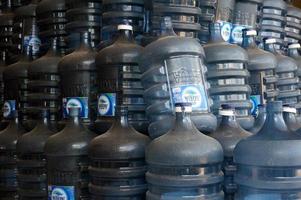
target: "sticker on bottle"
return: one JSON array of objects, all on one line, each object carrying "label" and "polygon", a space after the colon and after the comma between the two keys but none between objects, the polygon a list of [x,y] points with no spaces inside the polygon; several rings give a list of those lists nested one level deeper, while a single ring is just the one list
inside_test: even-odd
[{"label": "sticker on bottle", "polygon": [[48,200],[75,200],[75,190],[74,186],[48,186]]},{"label": "sticker on bottle", "polygon": [[258,116],[258,111],[259,113],[258,107],[261,103],[261,96],[259,95],[252,95],[251,97],[250,95],[250,100],[252,104],[251,113],[252,115],[256,117]]},{"label": "sticker on bottle", "polygon": [[251,27],[240,25],[233,25],[233,27],[231,33],[231,37],[230,41],[231,43],[241,45],[243,41],[243,29],[250,28],[251,28]]},{"label": "sticker on bottle", "polygon": [[16,100],[8,100],[4,102],[3,109],[3,117],[5,118],[12,117],[13,111],[17,110],[16,109]]},{"label": "sticker on bottle", "polygon": [[114,93],[102,93],[104,94],[100,94],[98,98],[98,115],[100,116],[104,116],[108,117],[115,116],[116,98],[116,94]]},{"label": "sticker on bottle", "polygon": [[68,98],[63,98],[63,117],[66,118],[69,116],[69,108],[74,107],[79,107],[80,109],[80,117],[84,119],[87,119],[89,116],[89,108],[88,97],[66,97]]},{"label": "sticker on bottle", "polygon": [[41,44],[41,40],[35,35],[31,35],[29,36],[24,36],[24,46],[25,50],[28,46],[31,46],[32,48],[32,54],[35,54],[39,52]]},{"label": "sticker on bottle", "polygon": [[229,42],[230,42],[231,35],[232,25],[231,23],[222,21],[217,22],[220,24],[221,34],[222,37],[224,41]]},{"label": "sticker on bottle", "polygon": [[208,109],[208,105],[207,96],[204,87],[199,85],[185,85],[183,86],[172,88],[173,99],[174,103],[180,103],[187,102],[192,104],[192,107],[193,111],[207,111]]}]

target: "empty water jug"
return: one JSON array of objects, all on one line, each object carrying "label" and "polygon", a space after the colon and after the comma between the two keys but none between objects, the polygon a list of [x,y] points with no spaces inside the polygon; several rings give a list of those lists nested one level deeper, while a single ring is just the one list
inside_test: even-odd
[{"label": "empty water jug", "polygon": [[290,2],[291,0],[288,1],[287,9],[286,22],[285,31],[286,33],[285,38],[285,42],[289,43],[287,44],[294,43],[298,43],[301,39],[301,24],[300,26],[301,20],[301,9],[296,7]]},{"label": "empty water jug", "polygon": [[47,141],[45,147],[45,151],[47,162],[47,164],[48,197],[51,199],[89,200],[90,198],[88,190],[89,177],[88,172],[88,167],[90,163],[88,156],[88,146],[90,142],[96,135],[86,129],[81,122],[79,117],[80,115],[80,107],[69,107],[69,114],[70,118],[65,127],[62,131],[50,137]]},{"label": "empty water jug", "polygon": [[248,71],[250,72],[249,83],[252,90],[251,95],[252,108],[251,111],[253,116],[258,117],[258,105],[265,105],[267,101],[275,100],[279,93],[277,89],[276,84],[278,80],[276,74],[277,60],[275,56],[271,53],[263,50],[257,47],[255,40],[257,33],[254,29],[243,29],[243,42],[242,46],[246,49],[249,58],[248,63]]},{"label": "empty water jug", "polygon": [[188,102],[192,103],[192,119],[199,130],[206,132],[212,132],[216,127],[216,119],[214,115],[210,113],[210,109],[211,103],[209,99],[207,90],[209,86],[205,80],[206,67],[204,64],[204,51],[201,45],[194,39],[172,35],[168,34],[173,32],[171,19],[166,17],[162,24],[163,36],[154,42],[145,47],[142,53],[139,64],[142,74],[142,82],[144,89],[144,100],[147,105],[146,112],[151,123],[148,130],[151,137],[154,138],[160,136],[168,131],[172,126],[170,122],[173,120],[174,103],[181,102]]},{"label": "empty water jug", "polygon": [[200,133],[194,125],[190,117],[192,110],[191,104],[187,103],[179,103],[175,105],[176,117],[175,123],[172,129],[166,134],[152,141],[146,150],[146,159],[148,166],[148,170],[146,177],[148,184],[147,200],[192,200],[197,199],[216,200],[220,200],[224,199],[222,188],[223,174],[221,169],[223,158],[223,151],[221,145],[214,139]]},{"label": "empty water jug", "polygon": [[250,75],[247,69],[248,65],[248,53],[241,47],[224,42],[220,33],[221,27],[219,23],[214,23],[210,25],[210,31],[211,39],[209,43],[204,46],[206,57],[206,61],[208,70],[207,79],[211,87],[209,91],[212,99],[214,103],[212,109],[215,114],[218,114],[219,107],[223,104],[228,104],[236,108],[237,120],[244,129],[250,129],[254,123],[254,119],[251,113],[252,105],[250,101],[251,88],[248,84],[248,80]]},{"label": "empty water jug", "polygon": [[11,120],[7,128],[0,132],[0,199],[5,200],[19,200],[17,192],[18,188],[17,179],[17,160],[16,145],[17,141],[25,132],[25,131],[19,122],[19,119],[17,111],[13,111],[11,115],[6,118]]},{"label": "empty water jug", "polygon": [[231,106],[227,105],[222,105],[222,109],[218,112],[221,117],[221,122],[219,126],[216,131],[209,135],[218,141],[219,141],[223,148],[224,152],[223,173],[224,171],[224,186],[225,200],[234,200],[234,196],[237,190],[237,186],[234,182],[234,175],[236,171],[236,166],[233,161],[233,153],[235,147],[239,141],[248,137],[252,135],[240,127],[240,126],[236,120],[235,113],[235,108],[231,108]]},{"label": "empty water jug", "polygon": [[91,177],[90,191],[94,200],[110,199],[114,200],[133,199],[145,199],[145,193],[147,189],[147,185],[145,179],[145,175],[147,167],[145,161],[145,149],[150,141],[148,137],[135,131],[129,123],[128,118],[127,108],[122,106],[123,107],[117,107],[118,111],[117,116],[113,125],[109,131],[91,141],[89,152],[89,156],[91,160],[91,165],[89,169]]},{"label": "empty water jug", "polygon": [[238,169],[236,175],[235,180],[238,185],[238,191],[236,197],[237,200],[285,200],[299,199],[301,189],[299,172],[301,164],[301,151],[298,149],[301,144],[301,137],[294,133],[289,131],[283,119],[282,104],[281,100],[267,103],[267,118],[262,128],[257,134],[239,142],[234,151],[234,159]]},{"label": "empty water jug", "polygon": [[18,158],[17,163],[18,173],[17,177],[18,181],[18,190],[19,200],[27,200],[38,199],[43,200],[47,199],[47,178],[46,161],[46,157],[44,151],[44,147],[47,140],[53,133],[49,128],[49,115],[48,110],[42,109],[38,115],[36,119],[38,120],[37,124],[33,130],[23,135],[18,139],[17,146],[17,152]]},{"label": "empty water jug", "polygon": [[[129,121],[137,131],[147,133],[148,123],[145,113],[145,106],[143,96],[143,88],[141,82],[141,75],[138,62],[143,48],[135,44],[133,37],[133,28],[129,25],[119,25],[118,28],[119,32],[117,40],[110,46],[101,50],[96,57],[96,65],[98,72],[98,89],[99,93],[98,98],[98,111],[99,121],[108,128],[111,126],[115,113],[116,102],[121,101],[123,105],[128,107],[129,115]],[[120,91],[122,91],[122,95],[118,101],[116,94]],[[110,123],[108,125],[104,122]]]},{"label": "empty water jug", "polygon": [[81,32],[81,46],[72,53],[63,57],[60,61],[59,64],[60,85],[63,108],[63,117],[66,119],[68,116],[69,112],[68,108],[73,107],[80,107],[80,116],[83,120],[85,124],[91,127],[96,119],[97,89],[97,74],[95,64],[95,56],[96,54],[91,47],[90,43],[91,37],[90,33],[86,32]]}]

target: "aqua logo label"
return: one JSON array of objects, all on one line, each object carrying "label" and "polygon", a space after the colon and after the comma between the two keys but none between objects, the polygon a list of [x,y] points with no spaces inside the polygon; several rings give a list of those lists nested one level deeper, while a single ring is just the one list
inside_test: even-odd
[{"label": "aqua logo label", "polygon": [[63,108],[64,108],[63,112],[64,118],[67,118],[69,115],[69,110],[71,107],[75,107],[80,108],[80,117],[84,119],[90,117],[88,116],[89,114],[88,97],[70,97],[66,98],[63,98]]},{"label": "aqua logo label", "polygon": [[103,93],[105,94],[100,94],[98,100],[98,115],[101,116],[115,116],[116,98],[116,94],[114,93]]},{"label": "aqua logo label", "polygon": [[253,116],[257,117],[258,115],[258,107],[261,103],[261,96],[259,95],[254,95],[250,97],[250,100],[252,104],[251,113]]},{"label": "aqua logo label", "polygon": [[48,200],[75,200],[75,196],[74,187],[72,186],[48,186],[49,196]]},{"label": "aqua logo label", "polygon": [[224,22],[220,21],[219,24],[220,22],[221,31],[221,35],[224,41],[229,42],[231,37],[232,24],[228,22]]},{"label": "aqua logo label", "polygon": [[32,36],[24,36],[24,48],[27,48],[27,46],[31,46],[32,48],[32,53],[34,54],[38,52],[39,52],[41,44],[41,40],[35,35],[30,35]]},{"label": "aqua logo label", "polygon": [[16,107],[16,101],[14,100],[7,100],[9,101],[5,101],[3,107],[3,117],[7,118],[11,116],[13,111],[15,111]]},{"label": "aqua logo label", "polygon": [[192,104],[192,107],[193,111],[207,111],[208,109],[208,105],[207,96],[204,87],[196,85],[186,85],[188,86],[183,86],[177,87],[172,89],[174,103],[177,103],[188,102]]}]

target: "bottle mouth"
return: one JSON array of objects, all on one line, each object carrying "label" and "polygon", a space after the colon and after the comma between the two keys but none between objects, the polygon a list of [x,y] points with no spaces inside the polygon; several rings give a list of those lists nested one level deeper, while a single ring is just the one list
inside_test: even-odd
[{"label": "bottle mouth", "polygon": [[219,115],[222,116],[235,116],[235,111],[233,110],[219,110]]},{"label": "bottle mouth", "polygon": [[288,47],[288,49],[297,49],[301,48],[301,45],[298,43],[293,43],[295,44],[290,44]]},{"label": "bottle mouth", "polygon": [[270,39],[266,39],[265,42],[267,44],[275,44],[277,42],[275,38],[268,38]]},{"label": "bottle mouth", "polygon": [[294,108],[285,106],[283,108],[283,112],[296,114],[297,112],[298,111]]},{"label": "bottle mouth", "polygon": [[192,111],[192,107],[191,103],[177,103],[175,106],[175,111],[176,113],[180,113],[184,112],[187,113],[191,113]]},{"label": "bottle mouth", "polygon": [[246,33],[247,36],[257,36],[257,31],[255,30],[247,30]]},{"label": "bottle mouth", "polygon": [[117,29],[120,30],[128,30],[133,31],[133,27],[130,25],[118,25]]}]

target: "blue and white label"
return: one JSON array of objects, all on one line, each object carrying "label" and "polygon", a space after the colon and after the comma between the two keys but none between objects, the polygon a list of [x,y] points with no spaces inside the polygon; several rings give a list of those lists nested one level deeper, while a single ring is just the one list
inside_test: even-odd
[{"label": "blue and white label", "polygon": [[36,36],[35,35],[31,35],[29,36],[24,36],[24,46],[25,50],[28,46],[31,46],[32,48],[32,53],[35,54],[38,52],[39,52],[41,44],[41,40]]},{"label": "blue and white label", "polygon": [[204,87],[199,85],[185,85],[187,86],[183,86],[177,87],[172,89],[173,99],[174,103],[180,103],[187,102],[192,104],[192,107],[193,111],[206,111],[208,110],[208,106],[207,97]]},{"label": "blue and white label", "polygon": [[258,116],[258,111],[259,113],[258,107],[261,103],[261,96],[259,95],[252,95],[251,97],[250,95],[250,100],[252,104],[251,113],[252,115],[256,117]]},{"label": "blue and white label", "polygon": [[217,22],[220,24],[221,31],[221,35],[224,41],[229,42],[230,42],[231,36],[232,24],[228,22],[221,21]]},{"label": "blue and white label", "polygon": [[243,41],[243,29],[249,28],[251,28],[246,26],[240,25],[234,25],[232,29],[230,42],[234,44],[236,44],[241,45]]},{"label": "blue and white label", "polygon": [[48,186],[48,200],[75,200],[75,191],[74,186]]},{"label": "blue and white label", "polygon": [[109,117],[111,116],[115,116],[116,98],[116,94],[114,93],[102,93],[104,94],[100,94],[98,98],[98,115],[101,116],[105,116]]},{"label": "blue and white label", "polygon": [[69,108],[73,107],[77,107],[80,108],[80,117],[84,119],[87,119],[89,116],[89,108],[88,97],[69,97],[67,98],[63,98],[63,117],[66,118],[69,116]]},{"label": "blue and white label", "polygon": [[4,102],[3,109],[3,117],[8,118],[8,117],[12,117],[13,111],[17,110],[16,109],[16,100],[8,100]]}]

